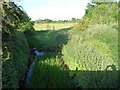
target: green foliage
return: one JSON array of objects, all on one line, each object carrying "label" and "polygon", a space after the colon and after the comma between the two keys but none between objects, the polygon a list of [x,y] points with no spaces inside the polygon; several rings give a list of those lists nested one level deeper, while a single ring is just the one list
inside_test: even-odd
[{"label": "green foliage", "polygon": [[[3,88],[17,88],[19,83],[18,81],[21,80],[23,80],[25,73],[27,69],[28,59],[28,46],[27,41],[24,35],[25,34],[20,32],[20,31],[24,31],[33,30],[33,24],[28,16],[25,11],[23,11],[21,7],[20,7],[13,3],[15,2],[0,2],[0,5],[2,5],[2,37],[2,50],[3,48],[2,54],[3,72],[3,79],[2,77],[3,84]],[[19,29],[19,31],[16,30]]]},{"label": "green foliage", "polygon": [[[26,13],[26,12],[21,9],[20,7],[15,4],[13,3],[15,2],[5,2],[1,3],[2,5],[2,18],[3,32],[9,33],[9,34],[15,29],[19,27],[19,25],[22,25],[20,24],[26,22],[27,23],[28,21],[28,25],[30,20],[30,19]],[[31,28],[33,26],[31,23]]]},{"label": "green foliage", "polygon": [[88,3],[87,7],[86,12],[83,19],[79,21],[78,25],[75,26],[75,29],[78,30],[85,30],[83,29],[88,28],[89,25],[94,24],[108,24],[108,25],[112,23],[117,23],[118,17],[118,9],[117,5],[118,7],[117,3]]},{"label": "green foliage", "polygon": [[57,20],[57,21],[49,19],[40,19],[33,21],[36,23],[41,23],[39,24],[48,23],[67,23],[65,22],[69,23],[73,22],[74,23],[79,21],[81,19],[76,18],[72,17],[74,18],[71,18],[71,20]]},{"label": "green foliage", "polygon": [[[7,56],[6,57],[8,56],[7,53],[4,53],[5,52],[7,52],[12,53],[14,45],[14,41],[12,35],[16,29],[21,29],[19,30],[25,31],[33,29],[33,24],[30,20],[30,19],[26,13],[18,6],[15,4],[13,3],[15,2],[0,2],[0,5],[2,5],[2,10],[1,8],[2,12],[2,34],[3,38],[2,39],[2,43],[3,47],[1,48],[3,48],[3,56]],[[9,54],[11,55],[13,54]],[[11,57],[13,56],[9,56]],[[4,51],[5,50],[7,51]]]},{"label": "green foliage", "polygon": [[29,52],[29,46],[25,36],[24,33],[20,32],[15,32],[13,36],[15,39],[15,46],[13,50],[13,59],[15,60],[15,64],[17,67],[16,68],[18,72],[19,78],[21,80],[25,79],[24,78],[25,73],[27,69],[28,62]]},{"label": "green foliage", "polygon": [[49,49],[54,50],[54,49],[58,50],[61,45],[62,47],[62,44],[65,44],[67,40],[67,37],[66,32],[63,28],[63,30],[56,31],[52,30],[40,31],[32,31],[32,34],[28,36],[27,37],[28,42],[30,46],[33,46],[38,48],[39,49],[44,49],[45,50],[49,48]]},{"label": "green foliage", "polygon": [[85,16],[83,17],[89,17],[90,18],[92,14],[93,9],[96,7],[94,4],[88,3],[87,8],[85,12]]},{"label": "green foliage", "polygon": [[91,20],[92,18],[93,23],[98,23],[109,24],[115,22],[117,22],[118,13],[117,10],[117,4],[110,4],[112,5],[108,4],[102,4],[98,6],[93,10]]},{"label": "green foliage", "polygon": [[[70,20],[57,20],[57,21],[46,18],[47,19],[40,19],[33,22],[37,23],[41,23],[39,24],[46,23],[60,23],[71,22]],[[78,20],[80,19],[76,19],[76,21]]]},{"label": "green foliage", "polygon": [[10,53],[7,51],[3,53],[5,54],[7,53],[11,54],[13,55],[9,55],[13,57],[6,57],[8,58],[3,57],[3,60],[2,65],[3,63],[2,71],[3,69],[2,76],[2,87],[5,88],[18,88],[19,80],[23,80],[24,78],[25,73],[27,69],[28,62],[28,58],[29,52],[28,54],[29,49],[26,38],[25,37],[23,33],[19,32],[14,32],[14,36],[13,34],[14,40],[14,45],[15,45],[12,52]]},{"label": "green foliage", "polygon": [[[117,31],[116,29],[112,29],[110,26],[104,25],[94,25],[83,31],[71,31],[70,34],[70,41],[62,48],[63,59],[67,65],[69,65],[70,70],[75,70],[77,66],[78,70],[76,78],[79,80],[79,84],[82,85],[83,88],[101,88],[99,87],[105,88],[110,87],[108,88],[118,87],[116,83],[118,83],[118,45],[118,36]],[[110,66],[109,71],[107,68]],[[107,69],[107,71],[105,70]],[[116,68],[113,68],[114,67]]]},{"label": "green foliage", "polygon": [[88,18],[84,19],[83,17],[83,19],[79,21],[77,25],[75,26],[75,30],[84,30],[89,27],[90,19]]},{"label": "green foliage", "polygon": [[[60,63],[58,58],[50,58],[52,59],[47,59],[43,61],[36,62],[33,68],[32,79],[31,78],[32,83],[33,84],[31,84],[33,88],[69,88],[73,87],[72,83],[69,79],[68,76],[66,72],[65,74],[65,71],[60,67]],[[69,80],[69,82],[67,81]]]},{"label": "green foliage", "polygon": [[33,31],[34,30],[33,25],[35,24],[31,21],[27,22],[24,22],[19,24],[17,29],[21,30],[19,31],[25,31],[23,32],[29,31]]},{"label": "green foliage", "polygon": [[45,18],[47,19],[41,20],[43,19],[36,20],[35,23],[48,23],[55,22],[53,20],[49,19]]}]

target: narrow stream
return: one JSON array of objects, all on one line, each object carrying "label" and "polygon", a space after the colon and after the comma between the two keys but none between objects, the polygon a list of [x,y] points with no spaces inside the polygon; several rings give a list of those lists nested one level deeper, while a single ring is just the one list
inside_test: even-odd
[{"label": "narrow stream", "polygon": [[[31,75],[32,77],[33,68],[35,64],[36,63],[37,63],[38,58],[37,60],[38,56],[41,56],[46,55],[46,52],[37,52],[37,54],[35,56],[34,60],[30,66],[29,67],[28,71],[26,73],[24,81],[22,84],[25,84],[23,86],[25,87],[19,87],[22,88],[30,88],[31,86]],[[61,62],[65,69],[66,69],[66,73],[70,74],[69,73],[69,69],[68,65],[64,63],[63,59],[62,58]],[[69,76],[69,78],[70,78],[70,77]]]},{"label": "narrow stream", "polygon": [[31,83],[30,81],[31,77],[34,64],[37,62],[37,57],[40,56],[46,55],[45,54],[45,52],[37,52],[37,55],[36,53],[35,59],[30,66],[26,75],[25,80],[25,88],[29,88],[29,87]]}]

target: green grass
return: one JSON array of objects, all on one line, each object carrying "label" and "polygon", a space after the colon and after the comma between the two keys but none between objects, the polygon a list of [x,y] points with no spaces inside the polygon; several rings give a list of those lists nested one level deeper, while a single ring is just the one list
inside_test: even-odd
[{"label": "green grass", "polygon": [[67,29],[60,29],[62,30],[54,31],[56,30],[51,30],[37,31],[33,31],[32,34],[27,37],[29,45],[32,46],[37,47],[39,49],[44,49],[44,50],[48,48],[50,49],[57,50],[64,44],[66,44],[68,39],[67,33]]},{"label": "green grass", "polygon": [[59,58],[55,57],[57,58],[52,58],[48,59],[50,58],[44,60],[38,59],[38,60],[35,64],[33,68],[33,71],[31,81],[32,82],[31,87],[36,88],[71,88],[73,87],[72,83],[73,82],[69,80],[68,76],[69,76],[68,74],[64,72],[63,68],[61,66]]},{"label": "green grass", "polygon": [[56,30],[60,29],[73,27],[75,24],[76,23],[38,23],[40,24],[35,24],[34,26],[35,30],[38,30],[36,31],[41,30]]}]

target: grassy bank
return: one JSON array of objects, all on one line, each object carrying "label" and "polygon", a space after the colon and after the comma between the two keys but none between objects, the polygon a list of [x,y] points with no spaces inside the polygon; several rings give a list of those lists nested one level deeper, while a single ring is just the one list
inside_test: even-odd
[{"label": "grassy bank", "polygon": [[12,47],[13,49],[12,53],[9,54],[12,54],[13,57],[9,57],[4,59],[2,63],[3,66],[2,69],[4,72],[2,74],[2,87],[5,88],[18,88],[19,84],[19,81],[24,80],[24,78],[26,71],[28,67],[28,61],[29,49],[27,41],[23,33],[21,32],[14,32],[13,36],[14,40],[13,39],[14,45],[14,47]]},{"label": "grassy bank", "polygon": [[[118,87],[118,48],[118,30],[106,25],[94,25],[83,31],[74,31],[74,30],[69,32],[70,36],[69,38],[70,38],[69,42],[65,45],[64,46],[62,50],[63,58],[66,64],[69,66],[70,70],[75,70],[77,66],[78,70],[76,77],[78,80],[80,85],[84,88],[109,88]],[[72,75],[72,72],[71,73]]]}]

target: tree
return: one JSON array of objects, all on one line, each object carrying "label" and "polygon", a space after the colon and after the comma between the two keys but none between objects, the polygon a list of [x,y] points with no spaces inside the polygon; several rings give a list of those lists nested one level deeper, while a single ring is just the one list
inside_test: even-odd
[{"label": "tree", "polygon": [[76,18],[72,18],[71,21],[72,22],[76,22]]},{"label": "tree", "polygon": [[91,2],[93,3],[88,3],[85,15],[84,17],[90,18],[93,23],[101,23],[108,24],[114,22],[116,22],[118,17],[117,11],[118,12],[117,8],[117,4],[115,2],[111,3],[105,2],[106,3],[100,2]]},{"label": "tree", "polygon": [[96,5],[92,3],[88,3],[87,8],[85,11],[85,16],[83,17],[89,17],[90,18],[93,10],[95,9]]},{"label": "tree", "polygon": [[117,5],[118,7],[117,3],[113,2],[114,3],[107,3],[107,2],[105,3],[101,3],[97,2],[99,3],[93,2],[92,3],[88,3],[86,11],[84,16],[82,20],[80,20],[78,25],[76,27],[77,30],[83,30],[89,26],[89,24],[108,24],[113,23],[118,21],[118,9]]},{"label": "tree", "polygon": [[[13,2],[0,2],[0,5],[2,5],[2,10],[1,8],[2,12],[1,10],[2,14],[2,42],[3,54],[4,56],[5,54],[4,54],[5,50],[10,51],[8,52],[12,52],[12,47],[14,47],[14,39],[12,35],[14,31],[17,31],[15,30],[19,29],[23,31],[33,30],[33,23],[30,19],[27,14],[23,9],[22,11],[22,8],[18,6]],[[6,55],[6,57],[7,55],[6,53]]]},{"label": "tree", "polygon": [[2,20],[3,32],[5,32],[11,34],[13,30],[14,32],[15,29],[19,29],[20,27],[18,26],[22,23],[25,24],[25,22],[28,23],[26,22],[31,23],[29,22],[33,23],[29,20],[32,20],[28,17],[27,13],[18,6],[15,4],[13,3],[15,2],[2,2],[1,4],[3,5],[2,10]]},{"label": "tree", "polygon": [[44,22],[47,23],[51,23],[53,21],[50,19],[44,19]]}]

